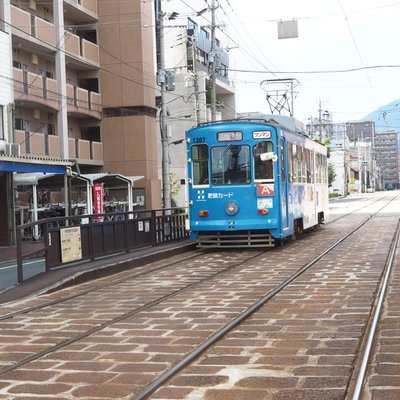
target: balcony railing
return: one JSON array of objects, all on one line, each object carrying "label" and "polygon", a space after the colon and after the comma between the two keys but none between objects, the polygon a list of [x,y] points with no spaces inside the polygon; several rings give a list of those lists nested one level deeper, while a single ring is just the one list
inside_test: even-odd
[{"label": "balcony railing", "polygon": [[16,68],[13,69],[14,87],[14,92],[15,98],[19,101],[27,101],[39,104],[44,105],[57,111],[59,108],[57,90],[57,84],[56,80]]},{"label": "balcony railing", "polygon": [[67,86],[68,111],[74,113],[85,114],[93,117],[97,119],[101,119],[101,95],[95,92],[91,92],[85,89],[74,86],[68,83]]},{"label": "balcony railing", "polygon": [[97,1],[95,0],[65,0],[65,2],[75,7],[80,10],[86,10],[94,14],[95,15],[97,15]]},{"label": "balcony railing", "polygon": [[[26,38],[28,36],[38,39],[37,45],[48,45],[54,48],[56,45],[56,34],[55,25],[20,8],[13,5],[11,5],[11,13],[12,33],[17,36]],[[64,44],[65,42],[65,49],[68,54],[77,58],[81,61],[97,65],[99,64],[99,46],[68,31],[65,31]],[[93,3],[97,3],[90,0],[85,1],[81,0],[84,3],[93,8]]]},{"label": "balcony railing", "polygon": [[[56,80],[16,68],[13,69],[14,84],[14,90],[15,98],[19,101],[27,101],[43,105],[58,111],[59,109],[57,84]],[[67,84],[67,89],[68,111],[81,114],[85,114],[96,119],[101,119],[101,95],[95,92],[91,92],[82,88]]]},{"label": "balcony railing", "polygon": [[65,31],[65,49],[68,54],[75,57],[92,63],[98,65],[99,63],[99,47],[98,45],[80,37],[72,32]]},{"label": "balcony railing", "polygon": [[[20,150],[22,155],[48,156],[58,158],[60,157],[60,140],[59,136],[46,134],[38,132],[26,132],[22,130],[16,130],[16,143],[20,144]],[[86,164],[102,165],[103,161],[103,144],[99,142],[75,138],[68,138],[69,158],[72,159],[77,159],[79,163]]]},{"label": "balcony railing", "polygon": [[56,37],[55,28],[54,24],[50,23],[45,20],[19,8],[11,4],[11,13],[12,33],[18,36],[23,36],[26,34],[35,38],[42,42],[51,46],[55,46],[56,42]]}]

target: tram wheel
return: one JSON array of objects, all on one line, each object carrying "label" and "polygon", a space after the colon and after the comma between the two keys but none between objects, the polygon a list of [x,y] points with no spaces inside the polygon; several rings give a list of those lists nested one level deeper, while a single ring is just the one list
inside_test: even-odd
[{"label": "tram wheel", "polygon": [[298,219],[294,221],[294,231],[295,235],[299,235],[303,233],[303,224],[302,219]]}]

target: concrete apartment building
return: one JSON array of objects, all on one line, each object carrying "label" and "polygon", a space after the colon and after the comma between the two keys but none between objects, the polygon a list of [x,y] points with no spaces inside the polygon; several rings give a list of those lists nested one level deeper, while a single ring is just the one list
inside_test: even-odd
[{"label": "concrete apartment building", "polygon": [[[178,206],[187,206],[185,190],[186,186],[186,173],[187,159],[184,139],[186,131],[199,123],[211,121],[210,93],[211,77],[210,62],[215,59],[216,97],[217,101],[216,112],[216,120],[226,120],[236,117],[235,106],[235,89],[228,72],[231,62],[229,49],[233,44],[228,31],[223,32],[217,27],[224,26],[225,14],[216,1],[215,16],[215,56],[212,55],[212,13],[211,6],[203,0],[195,0],[188,2],[183,2],[176,0],[165,2],[160,2],[164,16],[164,39],[162,44],[164,53],[165,68],[168,78],[166,97],[167,117],[167,123],[169,140],[170,172],[172,177],[173,189],[172,196]],[[160,60],[160,41],[157,40],[158,63]],[[159,141],[159,153],[161,159],[161,146]],[[162,176],[160,167],[158,176]]]},{"label": "concrete apartment building", "polygon": [[383,188],[387,188],[389,184],[394,188],[399,188],[400,179],[399,160],[399,136],[397,130],[387,130],[389,131],[376,132],[374,136],[374,146],[376,162],[381,166],[383,179]]},{"label": "concrete apartment building", "polygon": [[[155,93],[153,7],[152,2],[116,0],[0,0],[0,152],[7,165],[0,168],[1,193],[12,193],[12,172],[50,172],[52,165],[64,166],[64,170],[74,159],[81,173],[91,173],[103,171],[131,176],[143,176],[138,188],[146,208],[158,208],[161,204],[160,183],[157,173],[157,150]],[[14,166],[24,162],[24,168]]]}]

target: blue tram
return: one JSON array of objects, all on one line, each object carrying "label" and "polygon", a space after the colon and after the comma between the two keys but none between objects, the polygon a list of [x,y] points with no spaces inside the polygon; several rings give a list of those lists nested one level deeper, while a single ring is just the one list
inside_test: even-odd
[{"label": "blue tram", "polygon": [[310,139],[300,132],[297,121],[293,118],[276,115],[260,115],[242,119],[203,124],[186,132],[188,159],[189,204],[191,238],[197,241],[199,247],[272,247],[278,241],[314,227],[323,222],[327,217],[329,205],[328,198],[327,153],[326,147]]}]

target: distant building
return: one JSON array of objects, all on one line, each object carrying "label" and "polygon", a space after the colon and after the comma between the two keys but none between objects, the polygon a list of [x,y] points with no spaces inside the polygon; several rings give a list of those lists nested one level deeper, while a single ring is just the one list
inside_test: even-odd
[{"label": "distant building", "polygon": [[399,186],[399,142],[397,130],[386,130],[388,131],[376,132],[374,137],[375,153],[376,162],[382,167],[383,183],[385,187],[390,184],[397,189]]},{"label": "distant building", "polygon": [[[213,59],[216,66],[216,120],[223,120],[235,117],[235,89],[228,73],[230,64],[229,45],[226,41],[226,35],[221,34],[220,30],[216,29],[215,54],[212,54],[212,35],[209,21],[211,10],[203,0],[192,0],[189,4],[176,0],[162,2],[162,10],[164,14],[164,23],[168,26],[164,30],[164,65],[166,72],[166,94],[167,120],[172,190],[172,197],[179,207],[187,205],[185,190],[187,182],[186,171],[187,160],[185,142],[185,132],[192,127],[211,120],[210,91],[211,81],[210,64]],[[157,61],[160,68],[160,40],[157,36]],[[218,27],[223,24],[221,12],[216,22]],[[161,159],[161,144],[159,140],[159,159]],[[162,173],[161,164],[159,164],[159,178]]]},{"label": "distant building", "polygon": [[372,141],[373,136],[375,131],[375,123],[372,121],[360,121],[358,122],[346,122],[346,133],[349,138],[350,142],[367,142]]}]

